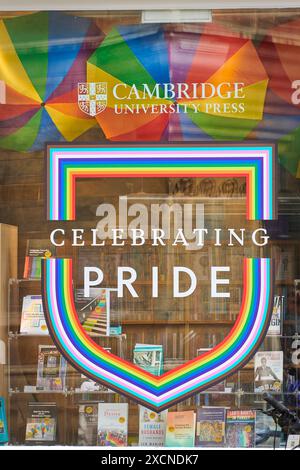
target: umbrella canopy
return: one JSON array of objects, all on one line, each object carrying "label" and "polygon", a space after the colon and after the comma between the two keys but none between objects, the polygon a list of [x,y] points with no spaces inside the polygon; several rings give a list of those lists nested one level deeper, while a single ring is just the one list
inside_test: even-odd
[{"label": "umbrella canopy", "polygon": [[[239,38],[223,28],[214,25],[198,26],[192,33],[185,33],[175,28],[171,31],[160,25],[118,27],[112,30],[90,58],[87,65],[87,76],[89,82],[107,83],[107,108],[95,117],[108,139],[115,140],[160,140],[166,137],[170,140],[229,139],[239,140],[246,137],[262,118],[264,102],[268,78],[254,46],[250,40]],[[194,83],[200,83],[193,97],[165,95],[164,84],[173,83],[185,83],[191,91]],[[241,82],[241,91],[245,95],[243,112],[237,112],[233,94],[234,82]],[[230,82],[227,98],[218,96],[216,88],[220,82]],[[208,83],[215,88],[213,95],[208,98],[203,96],[201,83]],[[151,90],[159,90],[156,94],[145,96],[145,86]],[[113,91],[117,89],[121,91],[116,95]]]},{"label": "umbrella canopy", "polygon": [[273,140],[278,141],[278,149],[280,162],[291,174],[300,176],[299,154],[300,138],[300,64],[299,58],[300,54],[300,20],[296,20],[278,26],[272,29],[260,44],[258,48],[259,54],[268,74],[270,80],[268,91],[266,98],[264,118],[262,122],[258,125],[253,134],[254,138]]},{"label": "umbrella canopy", "polygon": [[102,35],[94,23],[89,20],[55,12],[42,12],[35,14],[0,20],[0,82],[4,90],[2,102],[0,109],[0,147],[20,151],[38,150],[44,147],[45,142],[64,140],[71,141],[96,124],[95,119],[81,112],[77,104],[78,96],[78,82],[86,82],[86,60],[103,39]]},{"label": "umbrella canopy", "polygon": [[[175,71],[181,68],[180,75],[190,87],[194,83],[199,83],[197,90],[197,97],[193,99],[180,99],[179,103],[187,106],[188,112],[180,117],[184,139],[192,140],[205,138],[204,133],[214,139],[229,140],[244,140],[263,118],[264,103],[268,82],[268,77],[264,67],[251,40],[242,38],[222,26],[210,24],[203,27],[201,34],[176,34],[170,44],[170,54],[172,67]],[[206,96],[203,96],[203,89],[203,84],[206,84]],[[195,128],[201,129],[201,133],[197,132]],[[185,66],[179,66],[183,62]]]},{"label": "umbrella canopy", "polygon": [[[95,117],[108,139],[115,140],[161,140],[168,123],[168,109],[172,102],[159,97],[143,97],[143,87],[146,83],[151,91],[157,83],[168,83],[170,79],[169,72],[168,49],[163,29],[155,25],[151,26],[140,25],[136,26],[126,26],[115,28],[108,34],[102,43],[92,55],[88,61],[87,68],[87,77],[89,82],[103,82],[107,84],[107,105],[105,110]],[[165,105],[165,113],[155,113],[155,105]],[[114,87],[120,85],[121,100],[114,96]],[[139,106],[139,112],[129,113],[127,106]],[[136,92],[127,97],[132,85],[136,86]]]}]

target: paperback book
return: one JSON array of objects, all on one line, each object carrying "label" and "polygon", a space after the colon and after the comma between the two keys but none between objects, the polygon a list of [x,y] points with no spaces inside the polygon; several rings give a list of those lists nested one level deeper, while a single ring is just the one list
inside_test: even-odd
[{"label": "paperback book", "polygon": [[99,402],[90,402],[88,403],[84,403],[79,405],[79,410],[78,433],[78,438],[77,443],[81,446],[97,446],[97,438],[98,416],[98,408]]},{"label": "paperback book", "polygon": [[128,432],[128,403],[99,403],[98,408],[98,419],[97,442],[97,446],[107,446],[120,447],[127,446]]},{"label": "paperback book", "polygon": [[295,449],[299,450],[300,446],[300,435],[293,434],[289,434],[287,440],[286,449],[291,450],[295,450]]},{"label": "paperback book", "polygon": [[56,348],[55,346],[49,345],[39,345],[38,363],[37,370],[37,380],[36,389],[43,391],[63,391],[65,388],[66,373],[67,363],[66,361]]},{"label": "paperback book", "polygon": [[57,421],[57,409],[55,404],[51,403],[29,403],[28,406],[25,441],[27,444],[44,445],[52,445],[56,443]]},{"label": "paperback book", "polygon": [[139,446],[146,447],[163,447],[165,440],[166,429],[167,411],[164,411],[160,413],[157,413],[142,406],[139,406]]},{"label": "paperback book", "polygon": [[28,295],[23,297],[22,312],[20,330],[20,334],[37,335],[49,335],[48,329],[46,323],[43,310],[42,299],[41,295]]},{"label": "paperback book", "polygon": [[113,325],[115,326],[110,326],[110,334],[108,335],[113,336],[121,336],[122,334],[122,326],[120,325]]},{"label": "paperback book", "polygon": [[226,419],[226,443],[227,447],[234,448],[250,448],[255,446],[255,424],[256,412],[252,410],[227,410]]},{"label": "paperback book", "polygon": [[203,447],[220,447],[224,446],[225,442],[225,426],[226,412],[225,408],[211,407],[203,407],[197,409],[196,420],[196,446]]},{"label": "paperback book", "polygon": [[146,370],[154,375],[161,375],[163,366],[163,346],[159,345],[143,344],[137,343],[134,348],[133,355],[133,363],[141,368]]},{"label": "paperback book", "polygon": [[77,289],[76,294],[76,305],[78,310],[79,318],[82,324],[83,329],[91,336],[97,337],[108,336],[110,335],[110,326],[109,303],[109,289],[90,289],[90,297],[84,297],[84,289]]},{"label": "paperback book", "polygon": [[3,397],[0,397],[0,445],[3,445],[8,442],[8,429],[6,416],[5,401]]},{"label": "paperback book", "polygon": [[165,443],[166,447],[194,447],[195,443],[195,431],[196,415],[194,411],[185,411],[181,412],[168,412],[167,417],[166,434],[166,438]]},{"label": "paperback book", "polygon": [[283,376],[283,351],[260,351],[255,354],[254,365],[255,369],[254,378],[254,382],[255,392],[260,393],[272,391],[273,392],[281,392],[282,388]]},{"label": "paperback book", "polygon": [[284,296],[281,296],[277,295],[275,296],[274,297],[274,302],[271,320],[267,335],[271,336],[280,336],[282,331],[283,310],[284,306]]},{"label": "paperback book", "polygon": [[27,241],[27,246],[25,260],[24,269],[24,273],[23,275],[24,279],[41,279],[41,259],[53,256],[54,250],[52,244],[47,240],[37,240],[33,239]]}]

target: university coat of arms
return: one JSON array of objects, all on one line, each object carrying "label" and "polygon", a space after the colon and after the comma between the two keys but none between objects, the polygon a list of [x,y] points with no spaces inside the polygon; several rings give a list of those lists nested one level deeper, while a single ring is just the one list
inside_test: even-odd
[{"label": "university coat of arms", "polygon": [[105,110],[107,105],[107,82],[97,82],[99,83],[89,82],[85,83],[81,82],[83,83],[78,83],[78,104],[80,109],[85,113],[93,117],[97,115]]}]

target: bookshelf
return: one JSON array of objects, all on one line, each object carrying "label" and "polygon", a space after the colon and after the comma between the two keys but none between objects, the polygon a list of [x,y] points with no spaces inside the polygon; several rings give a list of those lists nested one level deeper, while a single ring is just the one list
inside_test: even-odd
[{"label": "bookshelf", "polygon": [[[115,267],[119,264],[133,266],[139,274],[135,286],[139,294],[139,299],[133,299],[125,293],[124,299],[117,299],[113,308],[118,313],[118,320],[122,328],[122,336],[94,338],[101,346],[111,348],[112,352],[129,361],[133,360],[133,351],[135,343],[163,344],[165,372],[195,357],[198,348],[209,348],[220,342],[227,335],[234,324],[241,300],[242,284],[240,263],[243,256],[287,256],[288,265],[293,261],[293,270],[277,271],[276,293],[285,297],[286,301],[282,335],[274,337],[267,336],[261,348],[265,351],[281,350],[285,351],[284,368],[285,375],[292,365],[299,377],[299,366],[291,364],[289,350],[298,330],[298,311],[299,299],[295,294],[294,278],[298,276],[298,265],[299,242],[296,238],[287,240],[272,239],[265,248],[254,247],[247,238],[244,247],[224,247],[220,250],[215,249],[213,242],[209,239],[203,249],[195,252],[186,251],[183,247],[153,248],[149,242],[141,249],[136,251],[127,242],[123,248],[112,247],[110,241],[102,248],[87,246],[82,248],[72,247],[68,236],[64,246],[58,248],[55,255],[59,257],[72,257],[74,268],[74,290],[82,288],[83,268],[90,265],[102,267],[105,274],[103,285],[112,288],[116,287]],[[38,345],[52,344],[51,338],[46,336],[27,336],[19,333],[23,296],[41,294],[41,280],[22,279],[18,276],[9,281],[8,329],[8,414],[12,445],[24,443],[27,404],[32,402],[41,403],[48,402],[57,404],[58,430],[57,443],[63,445],[77,445],[79,404],[98,402],[129,403],[129,445],[137,444],[139,422],[138,405],[117,393],[80,392],[76,389],[81,375],[68,364],[65,391],[46,393],[35,389],[36,380]],[[231,409],[257,409],[265,406],[260,394],[254,392],[254,364],[253,359],[241,370],[226,380],[224,391],[206,391],[180,403],[169,410],[191,410],[201,406],[221,406]],[[233,198],[218,203],[218,198],[209,201],[205,223],[209,225],[220,224],[224,229],[231,225],[237,228],[245,226],[249,233],[259,226],[244,220],[245,197]],[[187,298],[174,300],[170,294],[172,290],[171,269],[174,264],[181,264],[193,268],[197,274],[199,285],[194,294]],[[231,266],[229,291],[231,295],[231,300],[210,298],[209,267],[211,263]],[[159,267],[159,299],[151,298],[150,266],[155,262]],[[284,384],[283,391],[277,397],[286,399],[292,408],[298,409],[299,391],[289,391]],[[26,244],[21,236],[20,242],[19,273],[22,273]],[[36,238],[45,238],[45,233],[35,234]],[[222,212],[222,222],[217,218]],[[182,286],[186,286],[187,282],[183,281]]]},{"label": "bookshelf", "polygon": [[0,260],[0,396],[7,397],[7,377],[5,371],[5,364],[7,360],[7,323],[8,301],[7,289],[8,287],[9,279],[17,275],[18,242],[18,230],[16,226],[0,223],[0,251],[1,255]]}]

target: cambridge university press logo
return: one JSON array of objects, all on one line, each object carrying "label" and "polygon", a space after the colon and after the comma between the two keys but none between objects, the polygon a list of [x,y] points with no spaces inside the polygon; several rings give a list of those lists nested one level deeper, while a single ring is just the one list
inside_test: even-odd
[{"label": "cambridge university press logo", "polygon": [[90,116],[93,117],[99,114],[105,110],[107,105],[107,82],[102,82],[94,83],[93,81],[88,83],[78,83],[78,104],[81,111]]}]

